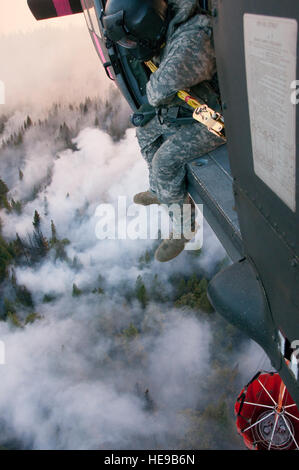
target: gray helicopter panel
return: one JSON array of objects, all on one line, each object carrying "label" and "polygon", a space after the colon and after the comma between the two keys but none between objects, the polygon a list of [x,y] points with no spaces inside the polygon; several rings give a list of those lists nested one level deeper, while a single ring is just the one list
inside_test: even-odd
[{"label": "gray helicopter panel", "polygon": [[[298,39],[299,2],[292,0],[277,3],[272,0],[215,0],[214,5],[214,33],[218,72],[225,117],[230,165],[233,181],[233,187],[245,256],[251,268],[243,268],[241,277],[241,263],[230,270],[236,272],[235,283],[230,289],[238,289],[237,280],[245,279],[239,288],[246,292],[246,275],[255,277],[259,285],[261,302],[256,303],[261,309],[259,317],[264,326],[258,342],[266,349],[279,369],[278,349],[283,354],[281,343],[295,344],[299,339],[299,306],[298,193],[297,189],[298,175],[298,90],[299,83],[296,79],[299,75],[297,55]],[[230,320],[245,328],[253,337],[259,323],[256,316],[236,321],[231,313],[235,307],[229,296],[224,299],[219,293],[224,288],[229,273],[211,282],[210,297]],[[281,361],[282,375],[299,401],[298,372],[290,376]],[[234,296],[233,290],[229,295]]]}]

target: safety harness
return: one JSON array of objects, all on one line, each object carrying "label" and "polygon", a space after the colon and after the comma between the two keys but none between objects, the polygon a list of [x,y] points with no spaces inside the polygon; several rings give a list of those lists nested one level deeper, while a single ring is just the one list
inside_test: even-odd
[{"label": "safety harness", "polygon": [[[177,94],[178,98],[185,102],[193,111],[192,117],[186,108],[180,106],[168,107],[158,107],[156,110],[149,106],[146,106],[137,113],[132,116],[132,122],[136,127],[143,126],[148,122],[157,114],[160,124],[178,125],[191,124],[196,120],[206,127],[212,133],[225,140],[225,129],[223,116],[218,112],[209,107],[208,105],[200,102],[186,91],[180,90]],[[149,61],[144,63],[150,69],[152,73],[156,72],[159,68],[151,61]]]}]

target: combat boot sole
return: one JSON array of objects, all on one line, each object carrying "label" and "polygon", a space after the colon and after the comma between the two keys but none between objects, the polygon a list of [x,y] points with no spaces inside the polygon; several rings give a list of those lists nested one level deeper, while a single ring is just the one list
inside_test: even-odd
[{"label": "combat boot sole", "polygon": [[159,205],[161,204],[155,194],[150,191],[145,191],[147,192],[142,192],[135,195],[133,200],[135,204],[146,206],[152,205],[155,204]]},{"label": "combat boot sole", "polygon": [[187,242],[191,240],[187,240],[184,238],[178,239],[174,239],[172,238],[168,240],[164,240],[158,248],[155,253],[155,259],[160,262],[166,262],[170,261],[174,259],[182,253],[184,249]]}]

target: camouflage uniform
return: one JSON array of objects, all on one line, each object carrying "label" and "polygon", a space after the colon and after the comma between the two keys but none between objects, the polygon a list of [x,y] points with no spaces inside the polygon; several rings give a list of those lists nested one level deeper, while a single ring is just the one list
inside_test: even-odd
[{"label": "camouflage uniform", "polygon": [[[212,40],[212,31],[209,18],[196,12],[197,6],[197,0],[169,0],[169,5],[175,10],[175,15],[171,21],[168,28],[166,44],[157,60],[160,68],[151,77],[147,85],[147,95],[150,104],[156,108],[174,108],[180,106],[189,110],[191,109],[175,96],[179,89],[192,91],[197,84],[211,80],[216,71],[216,63]],[[176,126],[165,124],[156,116],[144,126],[137,129],[137,136],[142,154],[148,164],[149,170],[150,188],[162,203],[167,204],[177,203],[182,204],[186,196],[186,163],[207,153],[223,143],[222,139],[209,132],[206,127],[195,121],[191,123]],[[206,103],[213,107],[213,103]]]}]

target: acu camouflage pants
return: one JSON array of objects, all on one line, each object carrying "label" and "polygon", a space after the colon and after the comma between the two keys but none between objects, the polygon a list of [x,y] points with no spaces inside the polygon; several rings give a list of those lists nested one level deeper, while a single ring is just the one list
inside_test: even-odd
[{"label": "acu camouflage pants", "polygon": [[150,122],[143,127],[137,128],[137,136],[142,154],[148,165],[150,188],[157,196],[161,203],[169,205],[174,203],[183,204],[187,194],[186,175],[186,164],[191,161],[202,156],[223,144],[223,140],[209,132],[206,127],[195,121],[191,124],[169,127],[168,125],[160,123],[156,116]]}]

